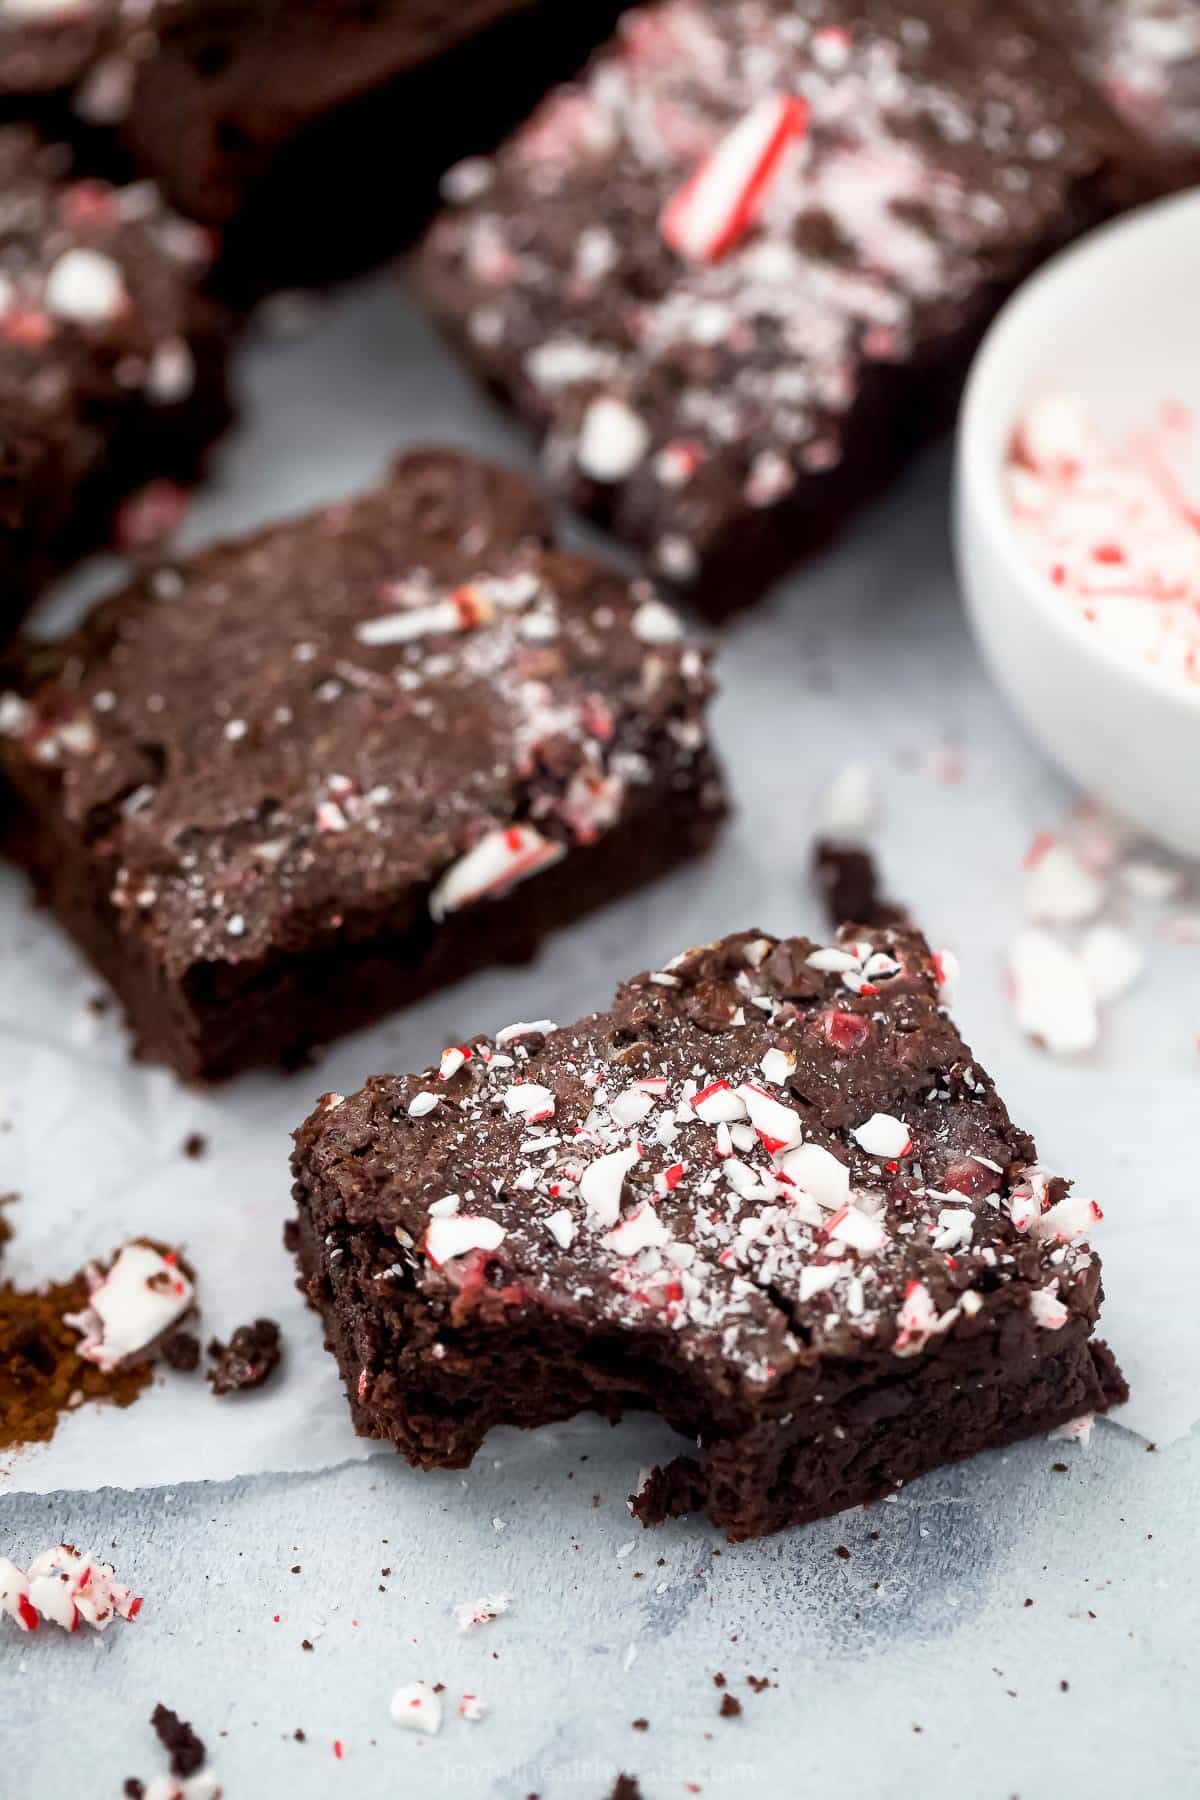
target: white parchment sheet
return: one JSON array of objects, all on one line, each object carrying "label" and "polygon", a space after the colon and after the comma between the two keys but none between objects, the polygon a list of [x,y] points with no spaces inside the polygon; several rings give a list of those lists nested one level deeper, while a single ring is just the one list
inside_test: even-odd
[{"label": "white parchment sheet", "polygon": [[[263,1314],[279,1320],[286,1342],[283,1370],[259,1393],[215,1401],[203,1379],[165,1371],[130,1410],[87,1406],[65,1420],[53,1442],[0,1459],[0,1492],[161,1484],[327,1466],[372,1452],[355,1438],[317,1320],[302,1305],[280,1234],[289,1209],[288,1135],[324,1089],[354,1089],[370,1072],[424,1066],[446,1042],[523,1017],[570,1018],[606,1002],[621,976],[734,928],[825,931],[806,871],[820,796],[850,759],[870,764],[881,796],[874,838],[889,889],[964,964],[956,1017],[1044,1158],[1104,1206],[1105,1328],[1134,1389],[1120,1422],[1163,1444],[1200,1418],[1200,1313],[1192,1302],[1200,1266],[1200,1201],[1192,1141],[1200,1108],[1200,951],[1167,908],[1120,898],[1110,911],[1146,949],[1148,967],[1135,990],[1106,1011],[1102,1043],[1087,1057],[1058,1062],[1021,1037],[1004,991],[1005,948],[1022,924],[1022,859],[1035,832],[1059,829],[1074,798],[1019,735],[976,660],[958,607],[946,538],[950,459],[936,452],[831,555],[810,566],[724,634],[715,724],[737,810],[715,856],[561,934],[530,969],[490,972],[333,1048],[298,1076],[256,1075],[203,1094],[129,1061],[115,1009],[97,1017],[87,1000],[103,990],[48,919],[33,912],[21,877],[0,871],[0,1191],[18,1192],[4,1274],[25,1283],[62,1277],[135,1234],[179,1242],[197,1269],[205,1339]],[[238,363],[243,421],[188,520],[185,542],[199,543],[366,485],[403,445],[450,439],[528,463],[525,445],[454,368],[392,275],[346,290],[298,337],[251,340]],[[113,578],[113,569],[92,571],[44,615],[50,627]],[[207,1138],[207,1155],[190,1161],[181,1146],[194,1131]]]}]

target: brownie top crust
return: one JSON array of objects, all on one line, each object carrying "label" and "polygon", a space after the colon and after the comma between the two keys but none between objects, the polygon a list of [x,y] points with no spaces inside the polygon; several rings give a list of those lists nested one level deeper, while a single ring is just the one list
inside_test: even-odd
[{"label": "brownie top crust", "polygon": [[0,98],[41,96],[71,89],[89,73],[99,56],[114,43],[123,9],[122,0],[5,0],[0,6]]},{"label": "brownie top crust", "polygon": [[997,292],[1073,231],[1106,211],[1131,145],[1124,128],[1073,68],[1064,50],[1011,0],[669,0],[633,11],[576,85],[559,89],[491,161],[472,160],[446,177],[449,208],[434,227],[423,260],[433,306],[465,336],[472,354],[546,433],[550,471],[614,518],[619,531],[651,549],[660,572],[688,581],[741,515],[783,503],[804,478],[836,469],[846,456],[851,417],[872,373],[933,357],[987,316]]},{"label": "brownie top crust", "polygon": [[1099,1267],[1081,1238],[1100,1213],[1037,1164],[1033,1140],[1016,1126],[944,1010],[950,966],[913,929],[844,927],[833,947],[746,931],[685,955],[622,986],[611,1009],[562,1029],[543,1019],[451,1048],[421,1076],[379,1076],[350,1098],[328,1094],[298,1133],[296,1163],[315,1231],[353,1257],[361,1284],[402,1273],[405,1285],[451,1300],[453,1320],[477,1305],[522,1303],[673,1338],[677,1351],[732,1391],[762,1391],[815,1358],[909,1357],[946,1335],[986,1331],[1022,1350],[1070,1322],[1088,1327],[1099,1303]]},{"label": "brownie top crust", "polygon": [[1026,0],[1046,25],[1065,35],[1084,70],[1138,135],[1170,157],[1182,152],[1186,160],[1180,172],[1195,179],[1200,162],[1200,0]]},{"label": "brownie top crust", "polygon": [[96,425],[132,397],[166,408],[189,398],[195,382],[194,336],[217,337],[224,328],[214,307],[197,291],[213,250],[210,235],[171,213],[149,182],[117,187],[95,178],[73,178],[70,151],[45,143],[24,126],[0,127],[0,447],[8,474],[23,443],[53,444],[66,463],[56,472],[60,480],[87,448],[68,440],[80,426]]},{"label": "brownie top crust", "polygon": [[25,649],[0,704],[0,766],[37,820],[47,819],[111,871],[111,900],[156,961],[174,975],[196,963],[247,964],[271,951],[297,952],[335,938],[351,943],[412,917],[439,917],[556,862],[570,845],[592,843],[651,790],[665,803],[705,753],[702,711],[710,690],[703,653],[682,643],[677,619],[645,586],[552,546],[543,504],[522,479],[451,451],[408,454],[378,491],[157,570],[101,607],[62,645]]}]

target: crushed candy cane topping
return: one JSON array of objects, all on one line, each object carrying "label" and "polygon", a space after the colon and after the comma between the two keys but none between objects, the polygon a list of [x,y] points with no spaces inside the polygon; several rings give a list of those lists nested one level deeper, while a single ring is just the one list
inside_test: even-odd
[{"label": "crushed candy cane topping", "polygon": [[93,1555],[59,1543],[40,1554],[25,1572],[10,1560],[0,1556],[0,1613],[8,1614],[25,1633],[36,1630],[40,1621],[54,1623],[67,1632],[75,1632],[82,1623],[97,1631],[103,1631],[117,1618],[132,1622],[142,1609],[142,1599],[116,1577],[113,1568]]},{"label": "crushed candy cane topping", "polygon": [[620,530],[646,547],[655,567],[675,581],[692,582],[728,553],[727,524],[737,509],[784,506],[799,484],[842,465],[878,367],[906,366],[933,318],[939,334],[993,282],[997,251],[1041,244],[1046,220],[1060,218],[1074,195],[1078,164],[1073,134],[1062,126],[1082,104],[1061,66],[1006,7],[973,11],[968,56],[961,23],[946,27],[958,51],[947,55],[925,12],[911,20],[859,8],[852,30],[818,26],[819,9],[743,0],[663,0],[626,11],[620,30],[577,79],[553,92],[499,152],[453,177],[430,247],[445,310],[484,366],[544,430],[547,467],[574,492],[580,470],[593,481],[626,486],[611,509]]},{"label": "crushed candy cane topping", "polygon": [[[623,987],[612,1010],[559,1029],[546,1022],[497,1043],[478,1040],[420,1078],[381,1077],[385,1110],[453,1187],[406,1204],[396,1232],[402,1260],[420,1269],[421,1251],[468,1304],[520,1306],[542,1289],[551,1297],[578,1289],[605,1319],[655,1325],[718,1345],[749,1381],[770,1382],[816,1340],[848,1350],[876,1337],[905,1357],[984,1310],[1009,1279],[1027,1284],[1034,1322],[1053,1330],[1056,1310],[1093,1305],[1097,1271],[1086,1243],[1101,1210],[1033,1162],[1029,1141],[1011,1123],[941,1007],[939,963],[915,932],[893,927],[840,937],[832,947],[747,934],[690,952]],[[873,991],[846,992],[845,974],[871,969]],[[846,1085],[876,1101],[847,1113]],[[413,1110],[415,1095],[444,1094],[435,1111]],[[830,1016],[850,1020],[857,1029],[829,1034]]]},{"label": "crushed candy cane topping", "polygon": [[148,1244],[132,1243],[122,1247],[107,1271],[93,1263],[85,1271],[89,1285],[88,1305],[80,1313],[66,1315],[66,1323],[82,1334],[79,1355],[109,1371],[162,1337],[191,1309],[195,1295],[194,1285],[174,1252],[162,1252]]},{"label": "crushed candy cane topping", "polygon": [[1163,405],[1152,422],[1122,443],[1109,442],[1077,396],[1049,393],[1031,405],[1014,433],[1007,470],[1009,503],[1029,552],[1073,614],[1128,660],[1144,661],[1183,683],[1200,686],[1200,438],[1192,411],[1177,403]]}]

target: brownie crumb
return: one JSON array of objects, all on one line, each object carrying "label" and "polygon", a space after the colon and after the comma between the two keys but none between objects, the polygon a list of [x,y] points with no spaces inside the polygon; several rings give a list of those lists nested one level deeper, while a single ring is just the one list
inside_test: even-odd
[{"label": "brownie crumb", "polygon": [[193,1333],[185,1329],[173,1333],[163,1341],[161,1353],[168,1365],[179,1372],[193,1372],[199,1365],[201,1349],[199,1338]]},{"label": "brownie crumb", "polygon": [[295,1741],[302,1743],[306,1742],[306,1734],[302,1728],[296,1728],[293,1735]]},{"label": "brownie crumb", "polygon": [[146,1790],[143,1783],[138,1777],[130,1776],[123,1783],[122,1794],[129,1800],[141,1800]]},{"label": "brownie crumb", "polygon": [[151,1724],[164,1748],[169,1753],[171,1773],[185,1779],[202,1767],[206,1757],[205,1747],[188,1722],[181,1720],[174,1711],[159,1703],[155,1708],[151,1718]]},{"label": "brownie crumb", "polygon": [[280,1360],[281,1351],[279,1327],[270,1319],[257,1319],[254,1324],[236,1328],[227,1346],[214,1338],[208,1346],[208,1354],[214,1361],[214,1366],[207,1371],[207,1378],[217,1396],[258,1388],[266,1381]]},{"label": "brownie crumb", "polygon": [[632,1728],[639,1731],[647,1731],[649,1728],[649,1721],[644,1717],[640,1717],[632,1721]]},{"label": "brownie crumb", "polygon": [[743,1709],[740,1701],[730,1693],[726,1692],[722,1698],[719,1713],[722,1718],[733,1718],[741,1715]]},{"label": "brownie crumb", "polygon": [[307,1638],[301,1641],[301,1650],[307,1652],[311,1652],[314,1648],[313,1643]]},{"label": "brownie crumb", "polygon": [[208,1147],[208,1141],[204,1133],[194,1132],[187,1136],[183,1145],[183,1155],[192,1160],[199,1160],[206,1155]]},{"label": "brownie crumb", "polygon": [[293,1256],[297,1254],[299,1246],[299,1227],[298,1220],[294,1218],[289,1218],[284,1225],[282,1236],[283,1244],[286,1251]]},{"label": "brownie crumb", "polygon": [[844,1561],[849,1561],[851,1558],[851,1551],[844,1545],[837,1545],[834,1550],[835,1556]]},{"label": "brownie crumb", "polygon": [[878,869],[872,854],[862,847],[820,838],[814,845],[811,864],[813,884],[823,898],[828,918],[834,928],[846,922],[868,926],[902,925],[906,918],[905,909],[881,895]]},{"label": "brownie crumb", "polygon": [[610,1800],[642,1800],[642,1792],[636,1777],[622,1773],[618,1776],[611,1793]]},{"label": "brownie crumb", "polygon": [[1056,1462],[1052,1464],[1052,1471],[1058,1473],[1063,1473],[1068,1472],[1068,1464],[1061,1462]]},{"label": "brownie crumb", "polygon": [[747,1683],[755,1693],[761,1693],[767,1690],[771,1686],[769,1678],[765,1677],[757,1677],[753,1675],[747,1675]]},{"label": "brownie crumb", "polygon": [[719,1689],[723,1689],[726,1685],[726,1677],[723,1672],[717,1672],[713,1677],[714,1685]]}]

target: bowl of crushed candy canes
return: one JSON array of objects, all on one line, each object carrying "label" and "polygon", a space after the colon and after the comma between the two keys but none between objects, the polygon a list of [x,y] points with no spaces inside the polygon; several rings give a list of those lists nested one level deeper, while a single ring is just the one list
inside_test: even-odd
[{"label": "bowl of crushed candy canes", "polygon": [[1186,856],[1200,856],[1200,386],[1196,297],[1200,289],[1200,192],[1149,207],[1093,234],[1028,283],[1000,314],[977,355],[965,396],[958,439],[956,521],[959,570],[975,635],[998,685],[1044,751],[1094,796]]}]

